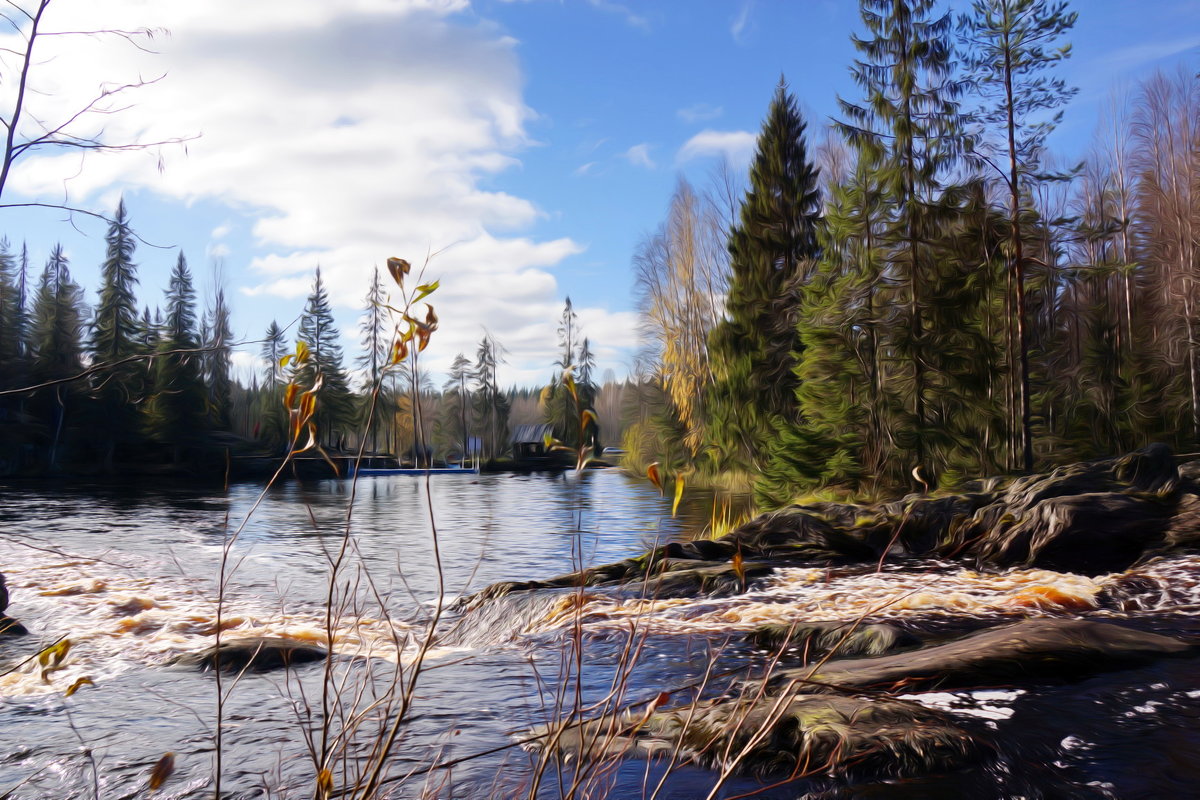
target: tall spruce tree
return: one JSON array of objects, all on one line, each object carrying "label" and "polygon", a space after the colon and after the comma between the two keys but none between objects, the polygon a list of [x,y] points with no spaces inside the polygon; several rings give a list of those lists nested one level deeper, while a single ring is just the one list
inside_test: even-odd
[{"label": "tall spruce tree", "polygon": [[90,348],[95,364],[104,367],[95,375],[93,392],[96,399],[89,405],[100,423],[94,428],[99,434],[104,463],[110,470],[118,449],[132,444],[140,434],[138,408],[146,391],[144,366],[134,363],[117,363],[139,352],[140,326],[134,290],[138,281],[133,257],[136,249],[136,239],[130,226],[125,206],[121,199],[106,234],[106,256],[101,268],[101,287],[92,326]]},{"label": "tall spruce tree", "polygon": [[203,360],[198,352],[179,352],[198,348],[196,296],[192,278],[185,256],[181,251],[173,268],[165,295],[166,311],[155,348],[157,354],[152,367],[153,388],[146,412],[146,432],[154,441],[170,446],[174,460],[178,462],[187,448],[199,444],[206,430],[206,391],[202,371]]},{"label": "tall spruce tree", "polygon": [[299,337],[310,349],[310,357],[306,363],[300,365],[296,377],[304,387],[312,386],[319,372],[323,384],[316,396],[317,407],[314,417],[320,440],[327,445],[335,444],[347,425],[352,421],[353,409],[352,398],[343,364],[343,353],[340,343],[340,334],[335,324],[328,296],[319,267],[317,267],[312,288],[300,321]]},{"label": "tall spruce tree", "polygon": [[883,351],[898,354],[908,366],[908,376],[893,375],[893,381],[909,404],[910,420],[890,432],[900,450],[911,454],[913,467],[929,469],[930,438],[939,434],[929,408],[931,390],[954,389],[933,364],[937,351],[929,316],[936,303],[933,242],[946,219],[942,181],[962,147],[956,98],[962,93],[963,83],[954,78],[950,14],[932,17],[935,0],[860,0],[861,16],[869,36],[851,38],[862,57],[854,62],[850,72],[866,96],[860,104],[839,99],[844,119],[837,126],[868,162],[877,165],[876,177],[890,206],[881,234],[889,278],[896,290],[881,302],[892,317],[882,328],[889,339]]},{"label": "tall spruce tree", "polygon": [[771,102],[750,170],[750,184],[729,242],[731,273],[725,307],[726,319],[715,327],[710,337],[710,356],[715,379],[708,405],[710,411],[709,448],[717,454],[718,467],[757,473],[776,428],[798,423],[795,402],[795,358],[801,344],[796,327],[799,287],[809,279],[819,250],[816,235],[820,212],[818,173],[808,155],[803,122],[795,100],[781,81]]}]

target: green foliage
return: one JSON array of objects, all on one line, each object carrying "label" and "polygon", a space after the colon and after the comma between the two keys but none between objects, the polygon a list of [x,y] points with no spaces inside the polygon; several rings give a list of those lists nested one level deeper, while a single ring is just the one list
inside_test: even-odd
[{"label": "green foliage", "polygon": [[180,461],[184,447],[197,447],[207,431],[206,404],[206,388],[203,381],[201,353],[180,351],[197,349],[195,291],[186,259],[181,251],[172,272],[165,295],[167,310],[151,369],[151,390],[144,423],[146,433],[155,443],[171,446],[174,461]]},{"label": "green foliage", "polygon": [[336,442],[353,420],[353,406],[347,377],[343,367],[343,354],[340,342],[340,334],[335,325],[327,293],[318,267],[315,272],[313,287],[300,320],[299,337],[311,351],[311,358],[298,365],[291,378],[302,386],[313,386],[319,373],[322,384],[316,394],[316,411],[313,417],[320,440],[328,445]]},{"label": "green foliage", "polygon": [[225,298],[224,287],[219,284],[214,288],[210,306],[201,329],[201,343],[204,349],[203,371],[207,392],[207,407],[209,423],[215,430],[228,430],[231,425],[230,411],[232,387],[230,372],[232,331],[231,326],[231,313]]},{"label": "green foliage", "polygon": [[808,158],[804,126],[795,101],[781,82],[770,105],[751,168],[750,187],[741,206],[739,221],[730,234],[731,273],[726,304],[726,319],[710,333],[709,351],[715,380],[706,404],[710,411],[708,450],[719,467],[753,471],[762,463],[777,417],[785,424],[798,422],[794,402],[796,381],[793,370],[800,341],[796,327],[800,288],[810,277],[819,251],[815,235],[820,217],[817,171]]},{"label": "green foliage", "polygon": [[502,455],[506,445],[508,433],[509,400],[497,385],[497,365],[502,362],[501,347],[490,334],[485,334],[480,341],[476,354],[475,368],[472,376],[477,416],[482,434],[485,458],[494,459]]},{"label": "green foliage", "polygon": [[[21,384],[25,376],[24,351],[24,316],[23,301],[18,288],[18,265],[6,237],[0,241],[0,389],[14,388]],[[15,408],[18,401],[14,398],[0,398],[0,416],[5,410]]]},{"label": "green foliage", "polygon": [[97,423],[93,428],[98,434],[106,465],[111,469],[117,448],[134,446],[140,433],[138,407],[147,390],[147,377],[144,367],[135,363],[118,363],[142,350],[143,330],[150,327],[149,319],[143,324],[138,318],[134,288],[137,283],[136,266],[133,261],[136,242],[122,199],[106,234],[106,256],[101,268],[101,288],[92,326],[90,349],[95,363],[112,365],[95,374],[93,390],[97,400],[88,406]]}]

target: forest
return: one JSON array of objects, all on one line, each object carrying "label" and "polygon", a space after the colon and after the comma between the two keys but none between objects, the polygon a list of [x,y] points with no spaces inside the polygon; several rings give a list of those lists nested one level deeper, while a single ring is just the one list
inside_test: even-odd
[{"label": "forest", "polygon": [[[286,445],[285,387],[319,385],[314,422],[326,449],[391,454],[410,461],[462,459],[473,446],[486,459],[502,458],[518,425],[549,422],[566,447],[583,446],[563,376],[582,388],[576,404],[596,411],[590,445],[621,445],[626,469],[643,475],[653,463],[665,474],[703,485],[753,492],[760,508],[776,507],[815,490],[868,495],[900,488],[952,488],[970,477],[1022,471],[1134,449],[1154,441],[1194,450],[1200,428],[1196,288],[1200,231],[1200,77],[1192,70],[1156,74],[1112,99],[1086,161],[1068,165],[1045,145],[1076,92],[1056,74],[1077,16],[1064,2],[976,2],[966,14],[935,13],[935,3],[864,1],[851,72],[862,95],[840,99],[840,118],[811,127],[782,78],[770,102],[747,179],[724,172],[701,190],[681,178],[662,223],[633,254],[634,297],[640,315],[642,347],[629,380],[597,379],[593,351],[568,298],[559,323],[555,377],[547,387],[500,387],[504,345],[486,333],[474,354],[458,354],[441,388],[416,360],[388,364],[393,324],[378,267],[363,297],[360,353],[348,364],[319,269],[295,331],[273,322],[258,342],[262,371],[243,382],[232,376],[228,300],[219,288],[201,302],[182,252],[160,301],[137,297],[137,234],[122,204],[109,222],[102,283],[91,306],[58,247],[36,277],[24,245],[0,247],[0,459],[7,474],[116,473],[134,463],[185,465],[218,460],[227,452],[277,452]],[[311,358],[286,364],[293,342],[302,342]]]},{"label": "forest", "polygon": [[950,488],[972,477],[1017,472],[1127,451],[1158,440],[1182,451],[1195,450],[1200,423],[1195,300],[1200,206],[1200,81],[1194,69],[1154,75],[1112,100],[1086,161],[1067,165],[1045,146],[1075,92],[1054,71],[1070,53],[1069,34],[1078,16],[1062,2],[975,2],[967,15],[934,14],[934,2],[895,3],[864,0],[852,74],[862,96],[840,99],[841,114],[815,143],[796,101],[781,81],[763,123],[745,197],[733,208],[725,180],[702,192],[681,180],[658,232],[647,238],[634,259],[645,346],[638,413],[625,437],[631,466],[660,462],[669,472],[720,485],[752,486],[760,507],[774,508],[822,487],[867,495],[887,490]]}]

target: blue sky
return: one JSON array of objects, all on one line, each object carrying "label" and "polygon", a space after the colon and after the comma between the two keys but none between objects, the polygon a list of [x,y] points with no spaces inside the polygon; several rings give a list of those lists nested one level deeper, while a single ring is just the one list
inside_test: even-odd
[{"label": "blue sky", "polygon": [[[233,306],[236,337],[257,339],[273,318],[286,325],[299,315],[318,263],[330,286],[349,357],[357,351],[355,332],[371,269],[395,254],[417,263],[436,250],[428,269],[442,287],[432,298],[443,324],[427,352],[432,368],[447,365],[457,351],[472,353],[485,327],[509,350],[503,381],[535,385],[550,376],[562,299],[570,294],[604,367],[625,373],[635,341],[630,262],[638,242],[658,225],[679,174],[703,185],[723,155],[742,174],[770,96],[782,73],[810,119],[811,145],[836,109],[836,96],[859,97],[846,72],[854,54],[849,34],[862,30],[853,0],[665,0],[619,3],[606,0],[278,0],[148,3],[131,0],[55,0],[46,22],[53,29],[165,27],[149,55],[109,39],[49,38],[35,73],[34,111],[50,120],[87,100],[103,82],[164,75],[123,112],[103,119],[106,137],[120,141],[197,137],[183,146],[87,158],[50,154],[22,163],[5,192],[7,202],[35,199],[109,211],[123,194],[138,233],[161,248],[139,247],[140,301],[158,306],[169,268],[182,247],[202,287],[211,284],[217,262]],[[1085,154],[1108,96],[1159,67],[1200,66],[1200,0],[1075,0],[1080,16],[1063,74],[1081,90],[1051,144],[1071,161]],[[27,241],[37,269],[56,240],[66,245],[75,275],[94,299],[103,247],[104,224],[78,217],[72,227],[56,212],[5,210],[0,230],[16,243]],[[243,374],[254,366],[253,347],[236,360]]]}]

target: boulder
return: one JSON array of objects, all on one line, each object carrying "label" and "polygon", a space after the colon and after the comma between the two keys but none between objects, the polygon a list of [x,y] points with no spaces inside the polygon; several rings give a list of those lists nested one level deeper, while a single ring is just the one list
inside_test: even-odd
[{"label": "boulder", "polygon": [[0,572],[0,637],[25,635],[29,632],[20,622],[10,617],[5,613],[9,603],[9,596],[4,575]]},{"label": "boulder", "polygon": [[184,654],[173,661],[176,665],[196,667],[204,671],[217,668],[227,671],[239,671],[246,670],[261,672],[324,659],[328,655],[324,649],[294,640],[274,637],[253,637],[251,638],[223,640],[219,647],[210,647],[199,653]]},{"label": "boulder", "polygon": [[918,646],[922,641],[905,629],[889,624],[856,624],[834,621],[819,621],[788,624],[777,623],[760,626],[748,634],[749,641],[761,648],[776,651],[786,648],[805,654],[809,660],[831,653],[843,657],[857,655],[876,656]]},{"label": "boulder", "polygon": [[770,686],[794,685],[830,690],[856,690],[911,691],[963,689],[1075,680],[1098,673],[1141,666],[1163,657],[1187,655],[1193,651],[1192,646],[1178,639],[1106,623],[1075,619],[1031,619],[1008,625],[987,629],[942,645],[882,657],[829,661],[814,672],[808,668],[779,669],[767,680]]},{"label": "boulder", "polygon": [[898,501],[869,506],[835,502],[798,505],[761,515],[718,539],[671,543],[633,558],[541,581],[499,583],[461,601],[470,607],[512,592],[549,588],[618,586],[638,582],[640,591],[651,592],[656,584],[660,595],[729,593],[746,590],[750,576],[729,570],[736,558],[760,577],[776,566],[827,567],[878,562],[881,558],[934,557],[968,560],[983,568],[1036,567],[1092,575],[1122,571],[1152,556],[1184,549],[1200,549],[1200,498],[1194,477],[1200,470],[1189,463],[1182,476],[1168,447],[1159,443],[1121,457],[1063,466],[1044,474],[972,482],[967,492],[936,497],[912,495]]},{"label": "boulder", "polygon": [[716,700],[670,710],[612,716],[568,727],[560,732],[540,728],[534,748],[552,749],[586,758],[623,757],[659,758],[677,751],[681,759],[714,768],[733,767],[735,772],[769,775],[848,775],[856,777],[909,777],[957,769],[990,755],[992,747],[955,724],[947,715],[907,701],[802,693],[783,696],[758,696]]}]

